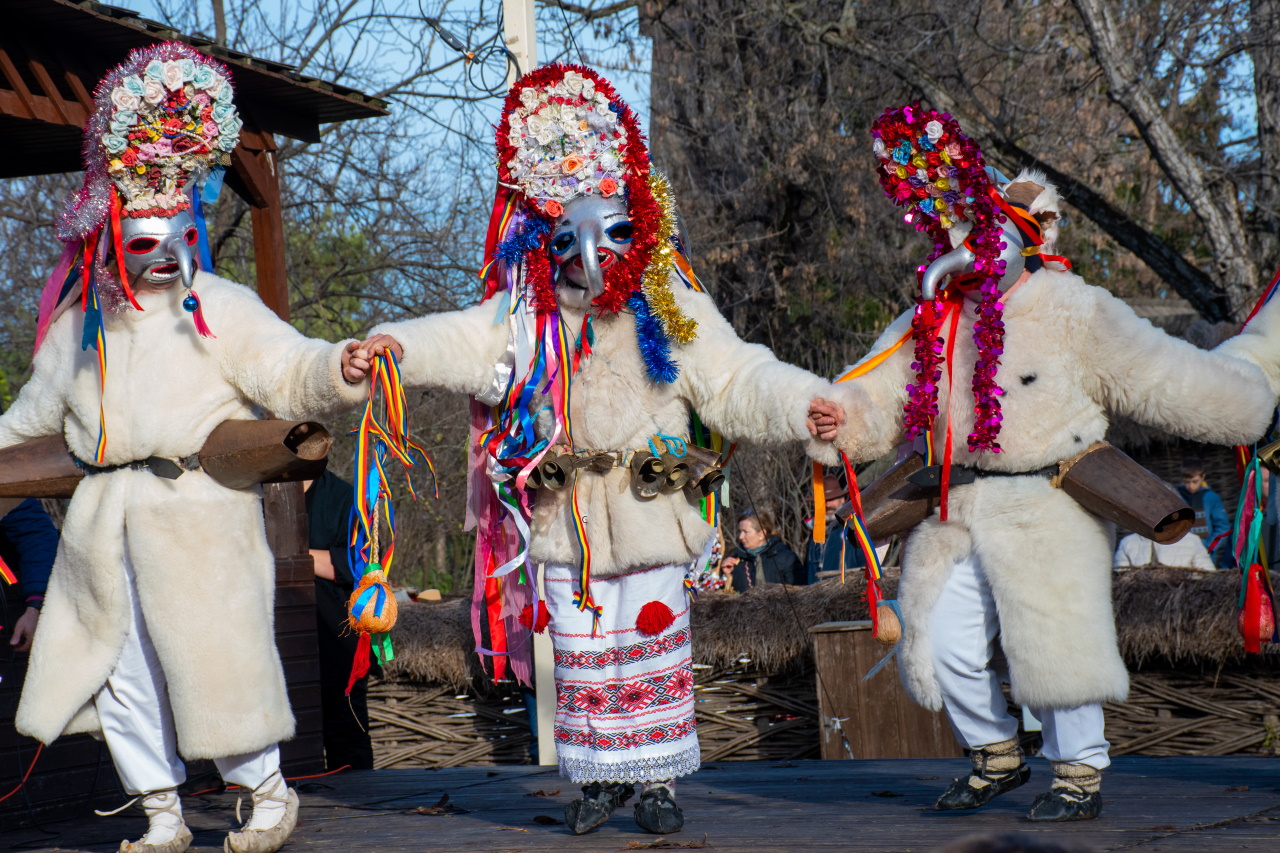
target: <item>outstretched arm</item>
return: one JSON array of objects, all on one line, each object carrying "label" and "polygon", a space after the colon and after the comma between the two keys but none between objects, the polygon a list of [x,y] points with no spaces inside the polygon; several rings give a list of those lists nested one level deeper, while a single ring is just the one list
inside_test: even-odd
[{"label": "outstretched arm", "polygon": [[841,372],[842,381],[838,379],[833,386],[833,400],[853,415],[838,429],[835,445],[854,463],[875,459],[888,453],[905,440],[903,433],[903,409],[907,396],[906,387],[914,378],[910,366],[914,353],[914,345],[909,335],[913,313],[908,311],[895,320],[881,336],[862,360]]},{"label": "outstretched arm", "polygon": [[350,342],[335,344],[305,336],[266,307],[252,291],[231,282],[219,281],[211,287],[207,282],[202,288],[205,307],[219,347],[223,375],[249,400],[282,419],[328,420],[349,410],[367,399],[367,383],[348,383],[343,376],[344,354]]},{"label": "outstretched arm", "polygon": [[1096,392],[1112,412],[1126,415],[1143,424],[1158,427],[1174,434],[1211,443],[1229,445],[1253,442],[1264,432],[1270,420],[1276,397],[1259,367],[1229,355],[1223,348],[1207,352],[1158,330],[1148,321],[1138,317],[1128,305],[1100,288],[1089,287],[1095,310],[1081,317],[1080,334],[1072,336],[1079,349],[1080,362],[1095,370]]},{"label": "outstretched arm", "polygon": [[1280,398],[1280,298],[1272,298],[1243,329],[1240,334],[1222,343],[1213,351],[1244,360],[1258,366],[1265,375],[1274,397]]},{"label": "outstretched arm", "polygon": [[[681,390],[705,424],[734,440],[742,439],[764,444],[778,444],[801,440],[814,458],[832,465],[837,459],[832,445],[816,436],[816,423],[809,419],[812,401],[834,397],[830,383],[810,372],[778,360],[767,347],[741,341],[707,294],[673,287],[683,311],[698,323],[696,340],[672,353],[680,365]],[[845,418],[862,407],[856,398],[839,400],[845,408]]]},{"label": "outstretched arm", "polygon": [[509,335],[506,313],[499,313],[501,298],[495,297],[465,310],[430,315],[414,319],[378,325],[370,335],[389,338],[402,347],[401,370],[404,383],[409,386],[432,387],[467,394],[482,394],[494,382],[496,365],[505,357]]}]

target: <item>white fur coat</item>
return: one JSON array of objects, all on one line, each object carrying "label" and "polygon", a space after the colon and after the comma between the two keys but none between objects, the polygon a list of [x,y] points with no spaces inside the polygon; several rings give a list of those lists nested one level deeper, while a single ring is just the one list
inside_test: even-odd
[{"label": "white fur coat", "polygon": [[[1004,391],[1000,454],[969,454],[965,438],[972,428],[973,304],[966,301],[955,345],[955,393],[950,402],[954,441],[954,464],[1007,472],[1034,471],[1067,458],[1103,438],[1111,412],[1186,437],[1224,445],[1255,440],[1267,426],[1274,400],[1261,372],[1250,364],[1173,339],[1135,315],[1125,303],[1071,273],[1041,269],[1005,298],[1005,342],[997,379]],[[1015,701],[1034,707],[1072,707],[1088,702],[1124,699],[1128,689],[1127,672],[1117,650],[1110,592],[1113,530],[1042,477],[988,478],[951,489],[949,522],[942,524],[936,515],[914,530],[907,542],[899,596],[906,628],[899,660],[904,683],[915,700],[935,710],[941,703],[925,624],[953,564],[972,551],[978,555],[995,594]],[[862,378],[838,385],[837,395],[852,413],[836,444],[855,461],[880,457],[903,440],[902,409],[913,374],[911,341]],[[898,340],[910,325],[910,312],[893,323],[871,352],[876,354]],[[939,415],[934,444],[941,454],[948,412]],[[861,393],[871,396],[873,415],[855,411]],[[939,401],[947,401],[945,368]]]},{"label": "white fur coat", "polygon": [[[811,439],[806,423],[810,399],[830,393],[828,381],[776,359],[766,347],[741,341],[708,296],[672,282],[676,302],[699,324],[696,341],[672,351],[681,368],[678,380],[665,386],[649,381],[639,350],[632,313],[593,318],[594,346],[572,381],[570,411],[577,448],[608,450],[645,449],[651,437],[659,433],[688,438],[691,408],[708,426],[730,439],[770,444],[806,441],[811,453],[835,461],[831,445]],[[606,576],[641,567],[689,561],[699,556],[712,533],[694,501],[682,492],[642,500],[632,491],[630,470],[616,468],[605,474],[579,472],[579,502],[585,517],[595,575]],[[374,330],[394,336],[404,346],[403,373],[406,384],[477,394],[491,387],[496,365],[507,348],[509,332],[497,297],[472,308],[381,326]],[[580,559],[571,513],[570,490],[536,492],[529,558],[536,562],[576,564]],[[584,317],[564,312],[562,316],[576,335]]]},{"label": "white fur coat", "polygon": [[[123,561],[126,551],[133,564],[142,611],[167,681],[181,753],[188,758],[211,758],[251,752],[292,736],[294,725],[273,635],[274,563],[265,535],[259,488],[237,491],[220,486],[202,472],[188,472],[173,480],[128,469],[86,477],[71,500],[17,715],[17,729],[48,744],[63,733],[98,730],[92,699],[115,666],[128,624]],[[287,419],[325,419],[364,400],[367,386],[348,386],[340,375],[341,346],[306,338],[267,309],[252,291],[208,274],[197,274],[196,284],[214,339],[199,338],[190,315],[181,308],[182,289],[138,297],[144,309],[107,316],[106,465],[125,463],[155,455],[177,459],[197,452],[215,426],[228,419],[258,417],[255,405]],[[34,363],[34,374],[0,421],[0,447],[61,432],[77,458],[92,461],[97,438],[100,394],[96,353],[79,348],[83,316],[74,308],[55,321]]]}]

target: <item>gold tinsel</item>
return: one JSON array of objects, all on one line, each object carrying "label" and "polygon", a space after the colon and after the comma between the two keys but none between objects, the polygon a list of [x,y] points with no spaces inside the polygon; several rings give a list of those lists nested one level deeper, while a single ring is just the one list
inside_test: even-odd
[{"label": "gold tinsel", "polygon": [[656,173],[651,173],[648,180],[651,193],[662,211],[658,228],[659,238],[651,259],[642,276],[642,291],[651,311],[659,320],[668,339],[683,346],[696,338],[697,322],[685,315],[676,304],[670,285],[670,278],[676,266],[675,254],[676,216],[674,198],[666,178]]}]

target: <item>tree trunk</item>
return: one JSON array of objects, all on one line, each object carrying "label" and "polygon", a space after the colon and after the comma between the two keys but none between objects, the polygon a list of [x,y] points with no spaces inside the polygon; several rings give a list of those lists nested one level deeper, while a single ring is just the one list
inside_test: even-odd
[{"label": "tree trunk", "polygon": [[1166,119],[1159,103],[1145,83],[1122,41],[1106,0],[1073,0],[1089,34],[1094,54],[1106,78],[1110,96],[1129,116],[1157,162],[1203,225],[1215,256],[1217,278],[1227,295],[1234,318],[1246,310],[1259,285],[1257,269],[1250,257],[1238,205],[1218,203],[1210,189],[1210,181],[1194,156],[1182,143]]},{"label": "tree trunk", "polygon": [[1256,102],[1257,143],[1260,160],[1258,174],[1255,232],[1260,242],[1258,256],[1264,272],[1274,268],[1280,260],[1280,176],[1280,34],[1280,0],[1252,0],[1250,7],[1251,30],[1260,40],[1251,47],[1250,54],[1254,69],[1254,91]]}]

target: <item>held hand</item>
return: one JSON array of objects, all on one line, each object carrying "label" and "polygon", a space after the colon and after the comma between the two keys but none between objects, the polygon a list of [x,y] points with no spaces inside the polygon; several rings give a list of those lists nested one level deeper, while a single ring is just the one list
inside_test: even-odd
[{"label": "held hand", "polygon": [[369,375],[373,358],[390,348],[398,360],[403,357],[403,348],[393,337],[383,334],[377,334],[362,342],[351,342],[346,345],[342,358],[342,367],[344,379],[351,384],[359,383]]},{"label": "held hand", "polygon": [[40,614],[39,609],[28,607],[14,625],[13,633],[10,642],[16,652],[30,652]]},{"label": "held hand", "polygon": [[839,404],[820,398],[816,398],[811,402],[807,422],[807,427],[812,435],[822,441],[834,441],[840,427],[845,423],[846,417],[844,410]]}]

